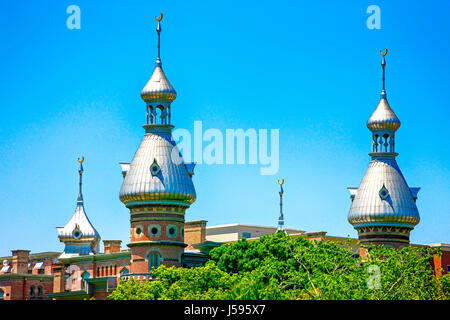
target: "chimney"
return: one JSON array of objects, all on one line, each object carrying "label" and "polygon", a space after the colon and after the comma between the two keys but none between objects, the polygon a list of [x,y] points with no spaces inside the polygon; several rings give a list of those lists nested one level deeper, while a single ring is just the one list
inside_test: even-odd
[{"label": "chimney", "polygon": [[104,248],[105,254],[120,252],[121,250],[121,240],[105,240],[103,241],[104,245]]},{"label": "chimney", "polygon": [[53,293],[60,293],[65,291],[65,269],[64,264],[55,264],[52,266],[53,278]]},{"label": "chimney", "polygon": [[12,268],[13,268],[12,272],[18,274],[28,274],[29,250],[11,250],[12,254]]},{"label": "chimney", "polygon": [[195,244],[201,243],[206,241],[206,227],[207,221],[205,220],[198,220],[200,221],[195,221],[185,222],[184,233],[184,242],[189,246],[191,246]]}]

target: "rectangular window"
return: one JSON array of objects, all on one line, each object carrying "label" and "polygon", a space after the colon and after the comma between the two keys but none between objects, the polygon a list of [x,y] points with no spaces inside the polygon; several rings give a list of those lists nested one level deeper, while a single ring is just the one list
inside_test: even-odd
[{"label": "rectangular window", "polygon": [[45,269],[38,269],[38,274],[44,274],[45,273]]},{"label": "rectangular window", "polygon": [[447,272],[450,273],[450,265],[447,265]]},{"label": "rectangular window", "polygon": [[243,232],[242,235],[242,237],[247,238],[251,238],[251,233],[247,232]]}]

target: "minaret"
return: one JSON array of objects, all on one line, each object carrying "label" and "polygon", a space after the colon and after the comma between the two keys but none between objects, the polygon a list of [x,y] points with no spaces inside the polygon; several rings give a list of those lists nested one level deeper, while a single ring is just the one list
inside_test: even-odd
[{"label": "minaret", "polygon": [[282,182],[278,181],[278,183],[280,186],[280,193],[279,191],[280,199],[280,215],[278,219],[278,222],[277,231],[282,230],[284,231],[285,230],[284,225],[284,218],[282,204],[282,199],[284,191],[282,186],[284,183],[284,179],[282,179]]},{"label": "minaret", "polygon": [[120,199],[130,211],[131,217],[131,241],[128,245],[131,250],[131,272],[145,276],[151,274],[151,269],[162,264],[170,266],[181,266],[182,255],[186,246],[184,242],[184,220],[185,211],[197,198],[192,180],[193,170],[193,165],[184,162],[172,136],[171,113],[171,104],[177,96],[176,92],[168,80],[162,69],[160,54],[161,17],[157,18],[158,52],[155,69],[150,79],[142,91],[141,96],[147,106],[147,122],[143,127],[146,133],[130,165],[122,162],[122,172],[124,179],[119,195]]},{"label": "minaret", "polygon": [[100,236],[87,217],[84,207],[84,202],[82,192],[82,175],[84,171],[82,163],[84,162],[84,156],[82,159],[78,159],[80,166],[79,171],[79,192],[75,212],[67,224],[63,227],[57,227],[59,240],[65,244],[65,249],[59,258],[96,254],[99,252]]},{"label": "minaret", "polygon": [[382,57],[382,90],[380,100],[376,109],[367,122],[367,126],[372,133],[372,153],[368,153],[372,158],[369,167],[358,188],[348,188],[351,194],[352,204],[348,217],[349,221],[358,232],[360,243],[365,244],[383,244],[397,248],[408,245],[410,232],[420,221],[419,213],[415,202],[420,188],[410,188],[396,162],[395,141],[395,133],[400,127],[400,121],[388,103],[385,87],[386,48],[385,53],[381,53]]}]

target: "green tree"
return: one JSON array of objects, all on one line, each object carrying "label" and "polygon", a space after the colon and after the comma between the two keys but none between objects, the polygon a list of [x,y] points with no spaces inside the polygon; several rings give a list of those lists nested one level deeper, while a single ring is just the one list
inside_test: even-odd
[{"label": "green tree", "polygon": [[449,280],[447,276],[436,278],[430,262],[433,255],[439,253],[429,248],[404,247],[401,251],[382,246],[368,248],[369,254],[363,259],[356,254],[349,243],[337,243],[325,241],[312,242],[301,237],[291,237],[282,232],[278,232],[253,241],[241,240],[234,243],[225,244],[211,251],[209,260],[204,266],[190,269],[160,266],[153,272],[158,280],[147,282],[131,281],[121,282],[117,289],[110,295],[110,299],[237,299],[257,300],[264,299],[449,299]]}]

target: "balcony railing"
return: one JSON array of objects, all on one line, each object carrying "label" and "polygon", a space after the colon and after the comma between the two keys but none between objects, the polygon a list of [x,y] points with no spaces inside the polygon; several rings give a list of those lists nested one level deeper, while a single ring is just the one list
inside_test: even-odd
[{"label": "balcony railing", "polygon": [[133,278],[134,280],[147,281],[152,281],[156,279],[156,277],[151,273],[133,273],[129,274],[124,274],[120,276],[120,281],[126,281],[131,279],[129,278]]}]

